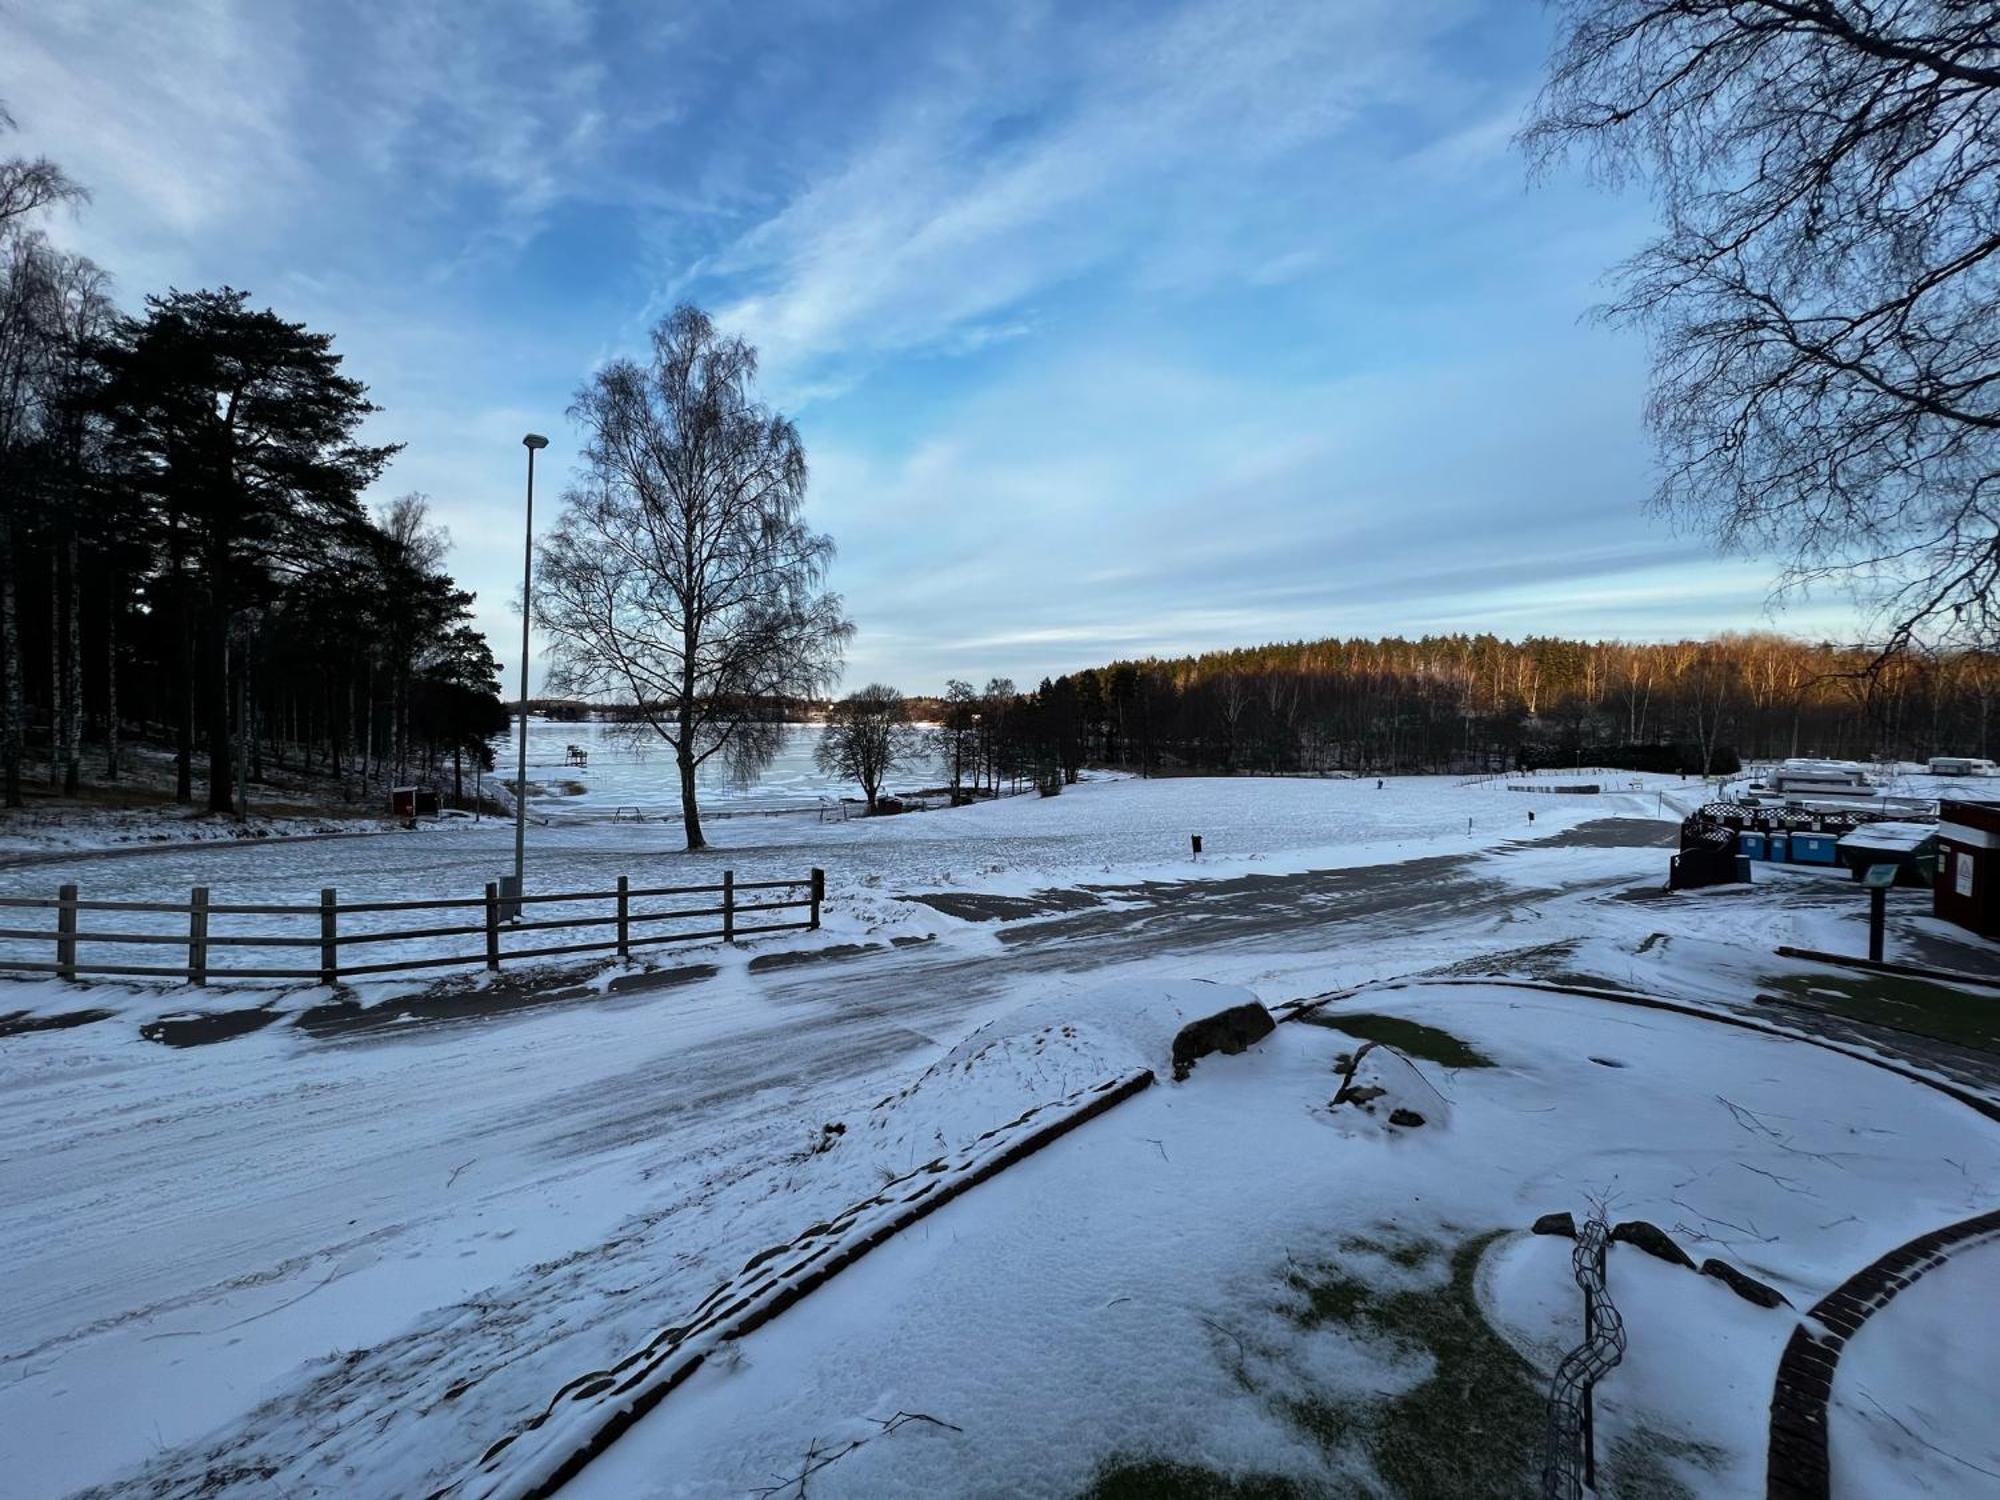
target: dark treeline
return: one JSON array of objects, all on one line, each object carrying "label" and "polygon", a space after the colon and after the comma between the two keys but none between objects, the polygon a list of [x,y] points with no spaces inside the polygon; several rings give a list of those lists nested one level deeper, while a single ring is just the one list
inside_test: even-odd
[{"label": "dark treeline", "polygon": [[73,794],[87,773],[111,781],[131,771],[128,742],[135,734],[173,748],[175,800],[241,811],[245,786],[276,770],[332,778],[350,798],[367,785],[425,777],[459,792],[467,765],[487,764],[486,738],[503,725],[493,655],[470,623],[471,598],[441,568],[448,540],[413,494],[370,516],[358,498],[396,450],[359,441],[359,426],[375,409],[323,335],[254,306],[230,288],[149,296],[138,316],[121,315],[89,261],[56,249],[34,225],[37,213],[78,193],[51,163],[0,159],[0,773],[6,806],[21,806],[25,784],[45,772],[49,785]]},{"label": "dark treeline", "polygon": [[1751,633],[1660,645],[1531,638],[1514,643],[1489,635],[1277,644],[1168,660],[1127,661],[1046,680],[1026,695],[999,681],[980,694],[959,683],[945,700],[921,700],[916,711],[939,722],[947,763],[961,746],[969,783],[1003,776],[1071,779],[1086,762],[1149,772],[1456,772],[1584,764],[1660,770],[1731,771],[1741,758],[1811,756],[1919,758],[1938,753],[1990,755],[2000,656],[1981,653],[1901,654],[1882,664],[1868,651]]}]

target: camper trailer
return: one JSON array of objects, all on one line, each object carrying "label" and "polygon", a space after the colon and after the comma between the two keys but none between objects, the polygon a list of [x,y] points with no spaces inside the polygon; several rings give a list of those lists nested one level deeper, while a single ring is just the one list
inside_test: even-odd
[{"label": "camper trailer", "polygon": [[1763,780],[1752,784],[1748,790],[1754,798],[1787,802],[1859,800],[1872,800],[1880,797],[1880,790],[1868,768],[1855,762],[1793,759],[1785,761],[1767,773]]},{"label": "camper trailer", "polygon": [[1997,770],[1993,760],[1983,758],[1952,756],[1932,756],[1928,762],[1928,773],[1937,776],[1993,776]]}]

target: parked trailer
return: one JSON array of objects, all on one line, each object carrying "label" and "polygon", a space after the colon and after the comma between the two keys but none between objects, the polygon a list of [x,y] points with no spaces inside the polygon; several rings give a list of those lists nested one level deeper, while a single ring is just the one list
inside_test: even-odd
[{"label": "parked trailer", "polygon": [[1938,776],[1993,776],[1999,768],[1992,760],[1984,758],[1949,756],[1934,756],[1929,759],[1927,767],[1930,774]]}]

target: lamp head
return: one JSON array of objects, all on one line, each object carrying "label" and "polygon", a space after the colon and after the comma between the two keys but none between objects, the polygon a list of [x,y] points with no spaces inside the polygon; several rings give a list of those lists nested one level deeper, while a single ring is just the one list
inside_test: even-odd
[{"label": "lamp head", "polygon": [[522,440],[523,445],[531,450],[538,450],[546,448],[549,444],[549,440],[544,436],[530,432],[524,436]]}]

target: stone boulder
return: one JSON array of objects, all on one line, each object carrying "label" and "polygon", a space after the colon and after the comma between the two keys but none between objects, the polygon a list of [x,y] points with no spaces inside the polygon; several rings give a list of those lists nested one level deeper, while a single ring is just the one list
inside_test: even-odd
[{"label": "stone boulder", "polygon": [[1715,1258],[1708,1258],[1700,1265],[1700,1274],[1718,1279],[1747,1301],[1764,1308],[1790,1307],[1788,1300],[1774,1288]]},{"label": "stone boulder", "polygon": [[1338,1118],[1367,1121],[1400,1130],[1449,1123],[1450,1105],[1408,1058],[1390,1046],[1369,1041],[1350,1057],[1343,1057],[1336,1068],[1342,1081],[1330,1105]]},{"label": "stone boulder", "polygon": [[1645,1221],[1627,1221],[1614,1226],[1610,1233],[1610,1239],[1614,1242],[1627,1243],[1666,1262],[1679,1265],[1691,1270],[1696,1269],[1696,1263],[1671,1237],[1652,1223]]},{"label": "stone boulder", "polygon": [[1276,1023],[1262,1004],[1252,1000],[1185,1024],[1176,1035],[1172,1047],[1173,1077],[1178,1081],[1186,1079],[1198,1059],[1213,1053],[1238,1054],[1270,1034]]}]

